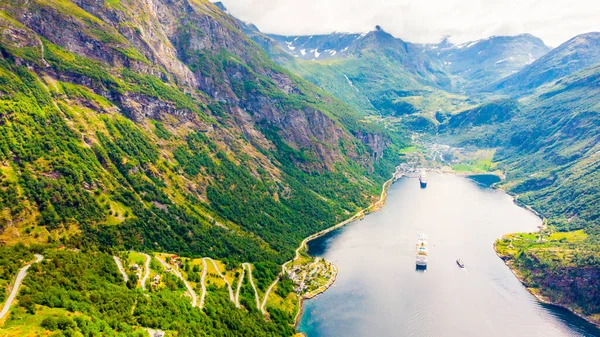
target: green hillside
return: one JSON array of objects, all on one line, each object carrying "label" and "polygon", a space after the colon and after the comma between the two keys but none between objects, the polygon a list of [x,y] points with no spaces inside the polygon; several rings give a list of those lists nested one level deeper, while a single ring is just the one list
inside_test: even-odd
[{"label": "green hillside", "polygon": [[[104,331],[102,335],[128,335],[142,326],[178,332],[178,336],[219,335],[292,335],[291,313],[269,308],[270,320],[247,306],[241,311],[223,299],[210,298],[206,312],[194,311],[180,293],[168,293],[183,288],[180,283],[147,298],[116,281],[117,267],[106,253],[126,250],[167,252],[192,257],[211,257],[224,261],[228,268],[237,269],[243,261],[253,263],[260,294],[275,279],[282,263],[290,259],[302,238],[339,222],[369,204],[393,170],[402,137],[366,120],[345,104],[273,63],[262,50],[241,32],[236,23],[208,1],[159,2],[160,14],[146,1],[38,0],[23,5],[20,1],[3,2],[0,7],[0,241],[9,247],[16,243],[28,243],[53,263],[40,262],[19,298],[19,306],[6,323],[8,328],[39,310],[49,317],[59,312],[59,322],[30,322],[36,329],[86,332],[85,321],[95,321],[88,331]],[[44,294],[45,282],[64,275],[64,282]],[[120,303],[116,308],[106,309],[112,299]],[[69,252],[60,253],[54,248],[63,246]]]}]

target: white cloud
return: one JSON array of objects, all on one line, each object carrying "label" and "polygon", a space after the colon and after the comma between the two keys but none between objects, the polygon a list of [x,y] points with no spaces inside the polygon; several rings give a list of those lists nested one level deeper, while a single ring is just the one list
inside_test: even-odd
[{"label": "white cloud", "polygon": [[256,24],[263,32],[291,35],[325,34],[335,31],[363,32],[372,30],[374,26],[378,25],[395,36],[411,42],[437,42],[445,35],[452,35],[452,41],[459,43],[487,37],[493,35],[514,35],[522,33],[530,33],[541,38],[549,45],[555,46],[578,34],[593,31],[600,31],[600,1],[596,0],[222,0],[232,14],[241,19]]}]

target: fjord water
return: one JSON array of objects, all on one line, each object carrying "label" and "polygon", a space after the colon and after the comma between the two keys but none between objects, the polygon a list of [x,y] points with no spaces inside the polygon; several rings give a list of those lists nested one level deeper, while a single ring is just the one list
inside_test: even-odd
[{"label": "fjord water", "polygon": [[[428,188],[420,190],[418,180],[404,178],[391,185],[386,204],[381,210],[308,243],[309,254],[323,257],[335,263],[340,269],[335,285],[316,298],[304,302],[304,309],[298,329],[309,337],[364,336],[596,336],[600,332],[583,320],[563,309],[538,303],[526,290],[492,249],[494,241],[507,233],[536,230],[542,221],[533,214],[513,204],[512,199],[503,192],[484,187],[467,178],[450,175],[430,174]],[[429,265],[426,271],[415,270],[415,247],[417,235],[423,231],[429,235]],[[461,270],[454,261],[460,256],[467,267]]]}]

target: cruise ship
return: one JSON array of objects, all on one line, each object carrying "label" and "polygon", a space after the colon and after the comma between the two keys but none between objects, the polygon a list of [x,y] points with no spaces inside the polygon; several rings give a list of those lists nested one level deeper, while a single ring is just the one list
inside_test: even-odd
[{"label": "cruise ship", "polygon": [[422,188],[426,188],[427,186],[427,178],[425,170],[422,170],[419,177],[420,187]]},{"label": "cruise ship", "polygon": [[427,266],[428,247],[427,238],[426,234],[423,233],[418,236],[416,247],[416,264],[417,268],[426,268]]}]

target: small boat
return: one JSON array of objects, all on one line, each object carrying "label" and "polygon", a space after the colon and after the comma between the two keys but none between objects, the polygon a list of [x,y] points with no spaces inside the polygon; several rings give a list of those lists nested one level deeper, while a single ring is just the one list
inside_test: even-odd
[{"label": "small boat", "polygon": [[427,186],[427,178],[425,170],[422,170],[419,177],[420,187],[422,188],[426,188]]},{"label": "small boat", "polygon": [[464,268],[465,266],[465,265],[462,259],[460,258],[459,257],[456,261],[456,262],[460,268]]}]

